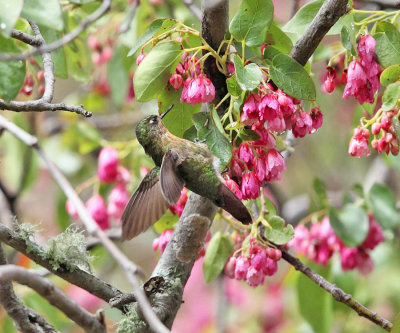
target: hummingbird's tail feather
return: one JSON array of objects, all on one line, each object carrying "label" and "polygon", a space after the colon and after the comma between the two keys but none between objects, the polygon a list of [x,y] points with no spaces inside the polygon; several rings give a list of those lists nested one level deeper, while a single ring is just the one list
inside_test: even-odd
[{"label": "hummingbird's tail feather", "polygon": [[234,217],[238,220],[244,224],[248,224],[252,223],[252,218],[248,210],[242,202],[227,186],[221,183],[218,189],[218,195],[217,199],[214,203],[228,212]]}]

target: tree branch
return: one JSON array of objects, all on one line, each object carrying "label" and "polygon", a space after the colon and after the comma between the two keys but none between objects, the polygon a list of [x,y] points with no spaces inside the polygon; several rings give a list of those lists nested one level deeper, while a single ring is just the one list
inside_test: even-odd
[{"label": "tree branch", "polygon": [[290,54],[290,56],[303,66],[305,65],[323,38],[330,29],[337,21],[340,17],[347,13],[350,8],[348,4],[348,0],[329,0],[324,2],[317,14],[304,34],[299,39],[294,46]]},{"label": "tree branch", "polygon": [[[61,110],[73,112],[87,117],[91,117],[92,113],[84,109],[83,105],[75,106],[77,105],[67,105],[64,103],[60,103],[54,104],[50,102],[53,100],[55,77],[54,76],[54,66],[50,52],[44,51],[42,54],[42,58],[44,71],[45,89],[43,96],[39,99],[30,101],[12,101],[8,103],[1,99],[0,100],[0,110],[8,110],[18,112],[29,112],[56,111]],[[22,41],[27,44],[38,48],[38,49],[46,47],[46,43],[36,23],[33,22],[29,22],[33,31],[36,36],[32,36],[23,32],[13,29],[11,33],[12,37]]]},{"label": "tree branch", "polygon": [[193,0],[182,0],[182,1],[186,6],[193,14],[200,22],[202,19],[202,13],[200,9],[195,5]]},{"label": "tree branch", "polygon": [[77,37],[92,23],[101,17],[105,13],[110,9],[111,4],[111,0],[103,0],[101,6],[94,12],[84,20],[82,21],[80,25],[60,39],[49,44],[41,46],[29,52],[21,54],[6,53],[0,54],[0,61],[23,60],[28,58],[37,54],[42,54],[47,52],[51,52],[57,49],[70,42]]},{"label": "tree branch", "polygon": [[[17,297],[14,292],[13,287],[10,281],[0,283],[0,303],[8,314],[13,320],[19,330],[24,333],[34,333],[41,332],[52,333],[56,331],[52,325],[48,324],[44,318],[34,311],[23,304]],[[6,258],[0,243],[0,265],[7,265]],[[4,266],[0,266],[0,268]]]},{"label": "tree branch", "polygon": [[34,290],[44,298],[51,304],[59,309],[88,333],[106,332],[106,327],[104,321],[104,313],[100,311],[99,316],[92,314],[82,307],[60,290],[52,283],[48,280],[24,268],[13,265],[5,265],[0,268],[0,281],[5,282],[15,281],[19,283],[27,286]]},{"label": "tree branch", "polygon": [[302,263],[299,259],[291,255],[285,250],[281,249],[282,253],[282,258],[290,264],[297,270],[304,274],[314,282],[331,294],[333,298],[337,301],[345,304],[357,312],[360,316],[364,317],[378,325],[384,329],[390,332],[393,326],[391,322],[382,317],[378,314],[370,310],[364,306],[354,299],[351,295],[346,293],[335,285],[329,282],[310,268]]},{"label": "tree branch", "polygon": [[168,332],[154,313],[144,291],[139,282],[138,276],[144,276],[143,271],[138,266],[128,259],[100,228],[87,211],[85,206],[69,182],[65,177],[48,157],[40,147],[38,139],[23,130],[0,115],[0,127],[7,130],[22,141],[27,145],[35,149],[38,154],[42,159],[45,165],[54,179],[68,198],[74,205],[81,220],[84,224],[89,234],[98,238],[102,244],[114,258],[123,268],[128,279],[134,288],[134,292],[144,316],[152,329],[158,332]]}]

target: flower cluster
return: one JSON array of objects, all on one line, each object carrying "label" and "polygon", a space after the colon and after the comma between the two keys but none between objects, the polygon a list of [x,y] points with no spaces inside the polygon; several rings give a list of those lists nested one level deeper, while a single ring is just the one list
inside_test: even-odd
[{"label": "flower cluster", "polygon": [[[238,280],[245,280],[250,286],[255,287],[264,283],[266,276],[271,276],[276,273],[278,268],[277,263],[282,257],[282,253],[280,250],[271,247],[265,248],[261,246],[252,238],[250,241],[250,246],[246,255],[242,250],[242,254],[237,256],[231,256],[225,265],[224,272],[227,277]],[[233,238],[236,248],[241,246],[242,238],[234,234]]]},{"label": "flower cluster", "polygon": [[311,228],[307,229],[304,225],[300,225],[295,228],[295,236],[289,244],[297,251],[306,255],[309,259],[314,261],[319,264],[326,265],[328,261],[336,251],[341,255],[341,266],[344,271],[357,268],[361,274],[367,274],[371,272],[373,268],[373,262],[368,252],[376,247],[380,243],[384,241],[383,230],[371,214],[369,217],[369,231],[365,240],[358,246],[354,248],[347,248],[336,235],[330,225],[328,217],[326,217],[320,222],[312,224]]},{"label": "flower cluster", "polygon": [[291,129],[295,137],[303,137],[307,134],[312,133],[322,125],[323,116],[321,111],[317,108],[312,109],[310,113],[305,112],[301,106],[300,101],[289,96],[280,89],[275,90],[269,83],[266,89],[265,87],[258,93],[253,93],[248,96],[243,106],[241,117],[241,122],[247,125],[251,126],[252,130],[256,131],[260,137],[258,140],[246,143],[241,143],[238,148],[234,150],[227,182],[227,186],[241,199],[256,199],[260,194],[260,187],[263,181],[273,182],[281,179],[282,171],[286,169],[284,158],[276,149],[276,140],[273,132],[279,133]]},{"label": "flower cluster", "polygon": [[[86,203],[86,207],[89,213],[103,230],[110,228],[110,218],[112,218],[119,223],[124,209],[129,200],[130,195],[126,187],[130,181],[130,172],[124,167],[119,165],[118,154],[114,148],[106,147],[100,151],[99,155],[97,175],[100,181],[106,183],[115,183],[108,196],[108,206],[102,195],[93,195]],[[72,203],[68,199],[66,205],[66,209],[70,216],[75,219],[78,218],[76,209]]]},{"label": "flower cluster", "polygon": [[326,93],[332,93],[338,86],[345,85],[347,81],[347,68],[344,68],[344,64],[345,56],[341,55],[336,63],[333,64],[326,67],[326,72],[321,73],[322,91]]},{"label": "flower cluster", "polygon": [[181,96],[181,101],[187,103],[194,105],[201,103],[207,103],[213,101],[215,97],[215,88],[210,79],[206,75],[202,73],[201,67],[196,57],[190,57],[186,52],[182,56],[182,62],[179,62],[174,74],[171,77],[169,81],[170,85],[176,90],[182,89]]},{"label": "flower cluster", "polygon": [[31,74],[26,75],[24,82],[20,90],[20,92],[29,97],[32,93],[36,82],[37,86],[38,84],[37,89],[38,94],[43,95],[45,88],[44,75],[44,71],[33,57],[29,58],[29,62],[32,66],[34,68],[31,73]]},{"label": "flower cluster", "polygon": [[103,45],[100,43],[96,35],[90,35],[87,40],[88,46],[93,52],[92,53],[92,60],[94,64],[98,66],[108,62],[111,58],[113,53],[112,46],[113,42],[110,39]]}]

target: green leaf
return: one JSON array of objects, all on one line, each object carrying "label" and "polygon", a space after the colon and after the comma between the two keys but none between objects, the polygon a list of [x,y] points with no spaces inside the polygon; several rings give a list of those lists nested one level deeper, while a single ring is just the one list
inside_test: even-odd
[{"label": "green leaf", "polygon": [[[0,62],[0,95],[4,100],[8,102],[16,97],[24,82],[25,77],[26,73],[26,66],[25,61],[9,61],[7,62]],[[19,53],[19,50],[14,43],[13,39],[7,39],[0,35],[0,52],[6,52]]]},{"label": "green leaf", "polygon": [[162,42],[156,45],[144,59],[140,64],[135,73],[134,80],[135,97],[139,101],[149,101],[158,95],[164,88],[167,84],[170,77],[173,73],[181,57],[182,51],[178,42],[174,41],[168,41],[166,42]]},{"label": "green leaf", "polygon": [[194,114],[192,118],[195,126],[197,130],[199,140],[205,139],[206,144],[212,153],[220,159],[221,163],[221,169],[224,169],[229,163],[231,159],[232,155],[233,149],[232,145],[224,134],[222,134],[215,123],[213,118],[208,114],[202,112]]},{"label": "green leaf", "polygon": [[380,22],[377,26],[377,30],[380,30],[373,36],[376,40],[376,47],[375,51],[377,55],[379,63],[385,68],[396,64],[400,64],[400,33],[395,26],[387,22]]},{"label": "green leaf", "polygon": [[67,66],[69,75],[74,79],[79,82],[87,82],[92,79],[93,65],[89,57],[90,52],[88,50],[86,43],[79,39],[75,39],[74,41],[64,46],[65,53],[67,61]]},{"label": "green leaf", "polygon": [[329,211],[329,218],[331,226],[335,232],[337,236],[341,239],[346,246],[351,248],[360,245],[365,239],[368,233],[369,227],[369,220],[367,215],[364,210],[360,207],[352,203],[349,203],[344,206],[342,211],[338,214],[336,210],[332,208]]},{"label": "green leaf", "polygon": [[173,109],[163,118],[163,123],[171,133],[179,137],[183,137],[185,131],[193,125],[192,118],[193,114],[200,111],[201,104],[192,105],[187,103],[180,103],[181,90],[176,91],[169,83],[158,97],[158,103],[160,112],[165,111],[169,106],[174,105]]},{"label": "green leaf", "polygon": [[283,53],[290,53],[293,47],[293,44],[291,40],[278,26],[273,23],[272,23],[268,31],[266,42],[268,45],[272,45],[274,48]]},{"label": "green leaf", "polygon": [[241,95],[242,91],[242,90],[238,84],[235,73],[229,78],[226,80],[227,84],[228,92],[232,95],[237,97]]},{"label": "green leaf", "polygon": [[[51,53],[54,64],[54,72],[55,76],[66,79],[68,76],[67,65],[64,48],[63,47],[56,50]],[[46,27],[39,26],[41,33],[47,44],[58,40],[62,37],[61,33],[54,30],[55,29],[50,29]],[[39,62],[42,61],[40,56],[39,58]]]},{"label": "green leaf", "polygon": [[238,133],[238,135],[242,141],[255,141],[259,139],[260,139],[260,135],[256,132],[250,129],[246,128],[242,130]]},{"label": "green leaf", "polygon": [[227,260],[232,253],[233,249],[233,243],[231,239],[228,235],[222,235],[220,231],[214,234],[209,243],[205,256],[203,264],[203,271],[205,282],[208,283],[217,277],[222,271]]},{"label": "green leaf", "polygon": [[124,103],[129,89],[130,81],[129,71],[135,59],[126,57],[127,52],[127,48],[120,46],[114,50],[113,55],[108,64],[107,69],[107,80],[110,86],[111,91],[111,95],[113,102],[118,106],[122,106]]},{"label": "green leaf", "polygon": [[9,37],[12,29],[13,29],[20,15],[23,5],[23,0],[12,0],[14,1],[6,0],[0,0],[0,9],[1,7],[0,16],[0,31],[4,36]]},{"label": "green leaf", "polygon": [[238,55],[234,55],[233,60],[235,67],[235,71],[237,82],[239,86],[242,90],[252,90],[256,88],[260,84],[262,76],[261,70],[255,63],[251,63],[243,67],[242,61]]},{"label": "green leaf", "polygon": [[391,83],[393,83],[400,80],[400,65],[394,65],[387,67],[381,74],[380,78],[380,82],[382,86],[387,86]]},{"label": "green leaf", "polygon": [[70,219],[69,215],[66,210],[66,203],[67,199],[64,193],[62,193],[58,196],[57,203],[57,222],[60,229],[63,232],[67,229],[70,224]]},{"label": "green leaf", "polygon": [[268,219],[268,223],[271,228],[265,227],[265,234],[266,238],[272,242],[278,245],[282,245],[288,243],[294,236],[294,230],[292,225],[287,225],[285,228],[285,222],[280,216],[272,216]]},{"label": "green leaf", "polygon": [[149,40],[152,38],[162,29],[162,31],[165,30],[170,27],[175,23],[175,20],[169,19],[158,19],[154,21],[153,21],[145,32],[137,39],[127,55],[128,57],[131,56],[136,53],[137,50],[144,44]]},{"label": "green leaf", "polygon": [[321,179],[317,178],[315,178],[313,182],[313,189],[316,194],[316,195],[318,202],[318,207],[322,209],[327,207],[328,203],[327,195],[326,192],[326,188],[325,184]]},{"label": "green leaf", "polygon": [[382,108],[384,111],[388,111],[393,109],[396,105],[399,99],[400,95],[400,82],[394,82],[396,83],[389,84],[385,90],[382,99]]},{"label": "green leaf", "polygon": [[399,215],[397,211],[395,202],[395,198],[393,194],[389,188],[381,184],[377,183],[373,185],[368,194],[368,204],[374,215],[374,216],[381,226],[385,229],[393,228],[399,224]]},{"label": "green leaf", "polygon": [[394,323],[393,321],[393,326],[391,330],[391,333],[400,333],[400,314],[398,314],[395,318]]},{"label": "green leaf", "polygon": [[266,35],[273,18],[274,8],[271,0],[243,0],[238,11],[230,23],[229,30],[234,38],[238,41],[245,41],[245,44],[250,47],[255,46],[259,46],[265,43]]},{"label": "green leaf", "polygon": [[193,142],[197,137],[197,130],[195,126],[193,125],[184,132],[183,137],[185,139]]},{"label": "green leaf", "polygon": [[153,227],[156,232],[161,234],[164,231],[168,229],[173,229],[173,228],[178,221],[179,217],[177,215],[173,215],[171,211],[168,209],[166,213],[155,223]]},{"label": "green leaf", "polygon": [[[315,333],[329,333],[333,322],[333,311],[332,307],[333,299],[331,295],[306,276],[303,274],[299,274],[297,283],[298,307],[302,316],[312,327]],[[305,263],[318,273],[329,280],[330,271],[329,267],[318,266],[311,263]]]},{"label": "green leaf", "polygon": [[270,65],[269,72],[271,78],[276,85],[281,89],[291,96],[303,100],[315,100],[316,94],[314,83],[304,68],[297,62],[288,55],[282,53],[275,55],[272,59],[272,64]]},{"label": "green leaf", "polygon": [[42,25],[59,31],[63,29],[64,25],[62,16],[62,12],[60,4],[58,0],[25,0],[24,3],[21,14],[21,16],[27,19],[41,24]]},{"label": "green leaf", "polygon": [[297,35],[300,35],[304,33],[312,21],[315,17],[321,6],[322,6],[323,0],[319,0],[317,1],[313,1],[308,3],[300,8],[297,12],[282,28],[283,31],[293,33]]}]

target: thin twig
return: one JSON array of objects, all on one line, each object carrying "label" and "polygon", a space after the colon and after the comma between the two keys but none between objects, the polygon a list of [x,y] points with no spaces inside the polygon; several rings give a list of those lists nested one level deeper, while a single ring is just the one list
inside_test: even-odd
[{"label": "thin twig", "polygon": [[[64,103],[58,103],[54,104],[50,102],[53,100],[55,78],[54,75],[54,66],[50,52],[44,51],[42,54],[42,58],[44,70],[45,90],[43,95],[40,99],[29,101],[12,101],[8,103],[1,99],[0,100],[0,110],[8,110],[18,112],[24,112],[33,111],[37,112],[48,111],[56,111],[61,110],[73,112],[87,117],[91,117],[92,113],[84,109],[83,105],[67,105]],[[33,22],[29,22],[33,31],[36,36],[32,36],[23,32],[13,29],[11,35],[11,36],[37,48],[46,47],[46,43],[37,25]]]},{"label": "thin twig", "polygon": [[82,307],[54,285],[53,283],[37,274],[26,269],[15,265],[5,265],[0,267],[0,280],[3,283],[7,281],[14,281],[27,286],[34,290],[43,297],[51,304],[66,314],[68,318],[69,318],[81,327],[87,332],[94,333],[99,332],[106,332],[106,327],[104,323],[104,316],[102,315],[97,316],[92,314]]},{"label": "thin twig", "polygon": [[282,254],[282,258],[285,260],[297,270],[304,274],[314,282],[331,294],[333,298],[337,301],[345,304],[357,312],[360,316],[364,317],[378,325],[384,329],[390,332],[393,325],[392,323],[378,314],[370,310],[364,306],[354,299],[351,295],[346,293],[335,285],[326,280],[320,275],[315,272],[310,268],[304,264],[297,258],[293,256],[286,251],[281,248]]},{"label": "thin twig", "polygon": [[[0,303],[4,308],[5,310],[13,320],[19,330],[24,333],[34,333],[41,332],[52,333],[57,332],[52,325],[46,322],[44,318],[31,309],[29,308],[20,301],[14,292],[12,282],[0,282]],[[0,265],[7,265],[7,261],[1,245],[0,243]]]},{"label": "thin twig", "polygon": [[193,14],[200,22],[202,19],[202,13],[200,9],[195,5],[193,0],[182,0],[182,1],[186,6]]},{"label": "thin twig", "polygon": [[50,159],[49,159],[40,146],[37,138],[26,132],[0,115],[0,127],[5,129],[29,146],[35,149],[38,154],[42,159],[45,165],[54,179],[67,197],[74,205],[80,218],[84,224],[89,234],[97,237],[108,251],[123,268],[127,277],[134,289],[134,293],[142,310],[144,316],[151,328],[157,332],[169,332],[153,312],[144,291],[141,287],[137,275],[144,276],[143,270],[127,258],[99,227],[87,211],[83,203],[69,182]]},{"label": "thin twig", "polygon": [[118,31],[119,34],[122,34],[130,30],[133,19],[135,15],[137,9],[140,3],[140,0],[133,0],[129,7],[126,15],[125,18]]},{"label": "thin twig", "polygon": [[51,52],[57,49],[70,42],[77,37],[92,23],[101,17],[105,13],[110,9],[111,4],[111,0],[103,0],[101,6],[84,20],[73,30],[58,40],[44,46],[39,47],[29,52],[21,54],[6,53],[0,54],[0,61],[23,60],[28,58],[37,54],[42,54],[46,52]]}]

